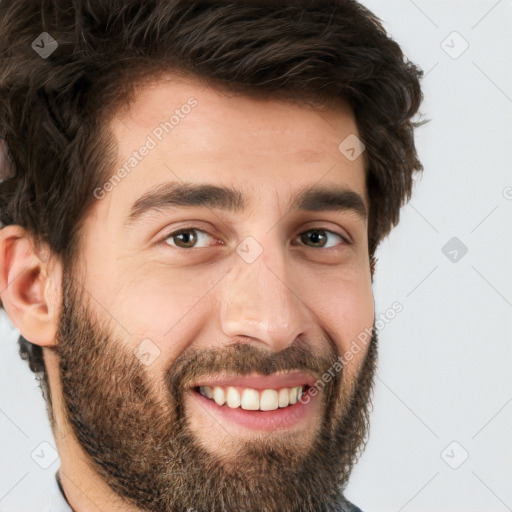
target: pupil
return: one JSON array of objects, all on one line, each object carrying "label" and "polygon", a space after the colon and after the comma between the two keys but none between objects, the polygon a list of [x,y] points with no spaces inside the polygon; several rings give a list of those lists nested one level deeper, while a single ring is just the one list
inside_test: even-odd
[{"label": "pupil", "polygon": [[310,240],[313,244],[323,246],[323,242],[325,241],[325,234],[323,234],[323,231],[320,231],[317,230],[309,232],[309,234],[306,234],[305,238]]},{"label": "pupil", "polygon": [[176,235],[182,244],[187,246],[194,245],[195,241],[195,236],[190,234],[194,232],[191,230],[189,231],[185,231],[177,235]]}]

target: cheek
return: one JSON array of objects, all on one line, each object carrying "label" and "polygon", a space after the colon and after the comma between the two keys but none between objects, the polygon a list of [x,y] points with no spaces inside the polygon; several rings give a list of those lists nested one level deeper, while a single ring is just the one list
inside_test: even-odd
[{"label": "cheek", "polygon": [[315,312],[321,318],[323,325],[337,345],[339,356],[351,350],[355,343],[362,347],[356,352],[363,357],[365,353],[369,336],[374,320],[374,300],[370,282],[363,276],[357,278],[342,277],[337,279],[333,278],[324,281],[324,285],[321,292],[317,293],[314,302],[316,308]]},{"label": "cheek", "polygon": [[336,372],[343,368],[339,391],[342,401],[339,405],[343,411],[348,405],[348,399],[354,391],[358,373],[362,366],[369,348],[374,320],[374,302],[371,284],[363,276],[351,279],[331,279],[324,289],[324,293],[317,298],[318,309],[322,314],[322,328],[326,330],[336,345],[338,357],[341,361],[341,366],[335,368]]},{"label": "cheek", "polygon": [[211,290],[220,277],[217,272],[202,272],[195,269],[172,269],[167,265],[149,262],[133,270],[131,279],[118,275],[119,289],[115,303],[116,318],[130,334],[132,347],[137,347],[143,340],[148,347],[152,348],[150,341],[157,347],[153,350],[158,356],[155,360],[155,366],[164,369],[168,366],[169,361],[173,360],[196,339],[212,314]]}]

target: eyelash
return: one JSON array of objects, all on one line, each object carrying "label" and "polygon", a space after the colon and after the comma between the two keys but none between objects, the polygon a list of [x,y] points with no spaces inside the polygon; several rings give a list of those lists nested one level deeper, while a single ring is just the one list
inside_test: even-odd
[{"label": "eyelash", "polygon": [[[178,235],[184,232],[194,231],[204,233],[213,238],[209,233],[203,230],[193,226],[189,227],[186,227],[173,231],[168,234],[163,238],[162,243],[168,246],[178,250],[188,251],[192,249],[199,249],[199,247],[184,248],[170,245],[167,241],[174,236]],[[336,236],[340,238],[344,242],[340,245],[351,245],[351,242],[344,236],[331,230],[326,229],[321,227],[314,227],[298,234],[296,238],[298,238],[305,234],[316,231],[322,231]],[[303,245],[312,249],[321,249],[326,250],[333,249],[336,247],[329,247],[325,249],[322,247],[311,247]]]}]

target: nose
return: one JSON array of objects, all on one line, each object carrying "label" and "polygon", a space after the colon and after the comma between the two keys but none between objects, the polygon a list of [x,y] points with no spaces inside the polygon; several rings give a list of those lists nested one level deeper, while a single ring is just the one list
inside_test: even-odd
[{"label": "nose", "polygon": [[313,315],[309,308],[305,297],[300,297],[294,289],[285,255],[282,250],[271,251],[267,247],[255,261],[249,262],[234,254],[235,264],[223,282],[221,304],[221,319],[222,329],[227,337],[243,336],[264,344],[274,351],[282,350],[291,344],[299,335],[307,335],[312,328]]}]

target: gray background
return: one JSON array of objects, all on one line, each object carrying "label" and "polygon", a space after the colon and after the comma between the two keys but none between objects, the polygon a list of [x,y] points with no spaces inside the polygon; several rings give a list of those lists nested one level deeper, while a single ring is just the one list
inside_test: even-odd
[{"label": "gray background", "polygon": [[[473,511],[502,512],[512,509],[512,442],[511,328],[512,306],[512,178],[510,158],[512,107],[512,77],[510,61],[512,50],[512,1],[363,0],[385,22],[386,29],[401,44],[408,57],[425,71],[423,113],[432,121],[418,130],[417,145],[426,171],[416,183],[413,199],[403,210],[400,224],[381,245],[374,290],[378,317],[398,300],[404,309],[385,324],[380,333],[380,360],[369,444],[354,471],[346,496],[367,512]],[[17,356],[17,334],[3,313],[0,318],[0,512],[41,510],[49,499],[49,485],[60,463],[50,445],[54,445],[40,391],[26,363]]]}]

